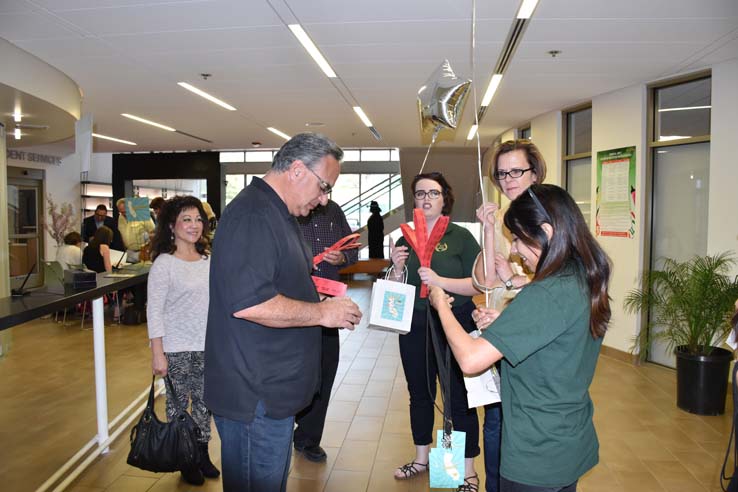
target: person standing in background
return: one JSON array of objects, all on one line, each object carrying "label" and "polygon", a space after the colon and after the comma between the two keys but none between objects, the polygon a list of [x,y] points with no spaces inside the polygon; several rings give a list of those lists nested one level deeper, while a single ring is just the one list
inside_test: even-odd
[{"label": "person standing in background", "polygon": [[105,225],[113,231],[113,239],[110,245],[111,248],[119,251],[125,251],[125,246],[116,222],[113,218],[107,215],[108,208],[103,204],[99,204],[96,209],[93,215],[84,219],[82,227],[82,240],[88,244],[94,237],[96,230]]},{"label": "person standing in background", "polygon": [[[339,361],[339,333],[336,329],[322,328],[321,384],[318,392],[310,405],[297,414],[293,440],[295,449],[310,461],[317,462],[325,461],[327,457],[325,450],[320,446],[330,397]],[[344,237],[352,233],[343,211],[336,202],[329,200],[326,205],[315,208],[308,217],[302,217],[298,219],[305,239],[310,243],[313,255],[317,255]],[[326,254],[322,262],[316,266],[313,275],[323,278],[338,281],[340,277],[339,270],[358,261],[358,248],[342,251],[332,251]]]},{"label": "person standing in background", "polygon": [[161,209],[165,202],[164,198],[160,197],[155,197],[150,201],[149,206],[151,210],[151,218],[155,225],[159,224],[158,223],[158,219]]},{"label": "person standing in background", "polygon": [[381,213],[381,209],[376,201],[372,201],[369,208],[371,213],[367,223],[368,235],[369,259],[384,259],[384,225]]}]

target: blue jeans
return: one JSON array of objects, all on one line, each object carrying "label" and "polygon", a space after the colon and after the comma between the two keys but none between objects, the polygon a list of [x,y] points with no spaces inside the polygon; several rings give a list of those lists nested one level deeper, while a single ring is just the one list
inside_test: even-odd
[{"label": "blue jeans", "polygon": [[486,492],[500,492],[500,474],[499,476],[500,464],[501,428],[502,424],[501,403],[490,404],[485,406],[485,414],[483,426],[483,439],[485,462],[485,471],[486,477],[485,488]]},{"label": "blue jeans", "polygon": [[259,401],[256,408],[254,419],[248,423],[233,420],[217,415],[214,418],[221,440],[222,470],[223,492],[285,492],[290,461],[294,416],[278,420],[266,416],[263,402]]},{"label": "blue jeans", "polygon": [[500,484],[502,492],[576,492],[577,481],[565,487],[543,487],[528,485],[510,481],[500,476]]}]

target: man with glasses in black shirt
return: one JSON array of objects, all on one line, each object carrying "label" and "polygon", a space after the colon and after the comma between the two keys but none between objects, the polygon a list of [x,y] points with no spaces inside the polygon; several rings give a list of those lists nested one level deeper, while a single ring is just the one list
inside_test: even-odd
[{"label": "man with glasses in black shirt", "polygon": [[210,275],[210,296],[205,352],[205,402],[213,414],[221,440],[223,492],[271,491],[286,490],[295,415],[312,402],[320,383],[321,328],[351,328],[362,319],[358,306],[346,297],[330,298],[321,303],[311,278],[313,254],[305,242],[295,217],[306,216],[315,208],[328,202],[327,195],[338,177],[343,150],[322,135],[304,133],[291,138],[276,154],[271,169],[263,179],[255,178],[224,210],[214,242]]}]

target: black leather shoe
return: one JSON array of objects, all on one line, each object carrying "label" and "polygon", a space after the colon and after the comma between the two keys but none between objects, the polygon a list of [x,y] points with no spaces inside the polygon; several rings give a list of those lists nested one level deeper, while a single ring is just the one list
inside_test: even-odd
[{"label": "black leather shoe", "polygon": [[312,446],[305,446],[295,445],[295,450],[303,455],[309,461],[318,463],[326,461],[327,455],[325,451],[322,447],[318,445]]}]

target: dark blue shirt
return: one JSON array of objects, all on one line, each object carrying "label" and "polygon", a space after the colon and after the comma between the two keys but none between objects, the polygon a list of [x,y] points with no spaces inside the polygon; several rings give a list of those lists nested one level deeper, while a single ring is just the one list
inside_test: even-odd
[{"label": "dark blue shirt", "polygon": [[316,327],[272,328],[232,316],[237,312],[269,300],[280,294],[291,299],[318,303],[319,297],[310,276],[312,268],[312,254],[303,238],[297,220],[290,215],[284,202],[268,184],[259,178],[255,178],[226,208],[220,221],[212,252],[208,322],[205,347],[205,403],[214,414],[246,423],[252,421],[257,401],[263,401],[269,417],[280,419],[294,415],[310,403],[318,387],[320,375],[321,330]]},{"label": "dark blue shirt", "polygon": [[[329,247],[352,232],[344,213],[336,202],[329,200],[326,206],[320,206],[314,209],[308,217],[302,217],[298,219],[304,237],[310,245],[314,256],[322,253],[326,247]],[[340,280],[339,270],[358,261],[358,248],[343,251],[347,261],[340,265],[332,265],[324,261],[318,264],[312,275],[333,280]]]}]

